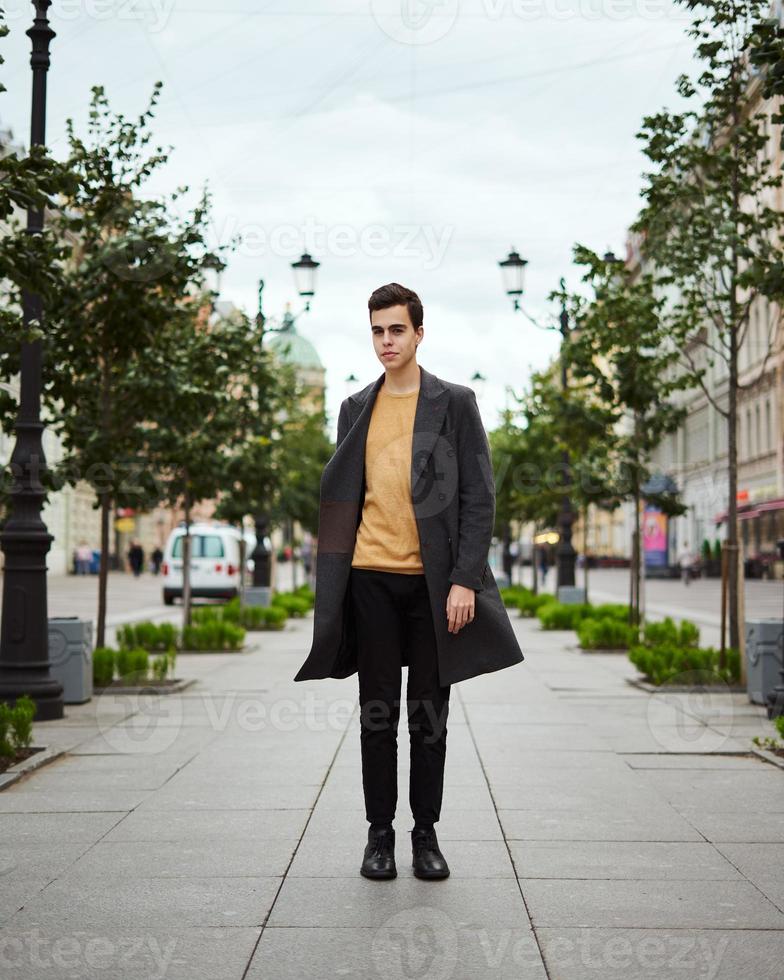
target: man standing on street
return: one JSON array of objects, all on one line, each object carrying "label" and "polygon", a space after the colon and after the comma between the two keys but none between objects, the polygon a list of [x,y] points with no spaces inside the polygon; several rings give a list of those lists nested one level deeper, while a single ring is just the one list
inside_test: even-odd
[{"label": "man standing on street", "polygon": [[410,746],[410,805],[414,820],[411,836],[414,874],[423,879],[442,879],[450,873],[433,828],[441,812],[450,690],[452,683],[519,663],[524,659],[487,561],[495,518],[495,488],[489,445],[472,389],[442,380],[417,364],[416,352],[424,337],[422,304],[416,293],[394,282],[376,290],[368,300],[372,343],[385,374],[341,404],[336,450],[322,474],[318,542],[313,646],[295,681],[358,674],[362,771],[368,838],[360,871],[367,878],[387,879],[396,877],[394,820],[397,802],[397,744],[402,666],[408,666],[406,699]]}]

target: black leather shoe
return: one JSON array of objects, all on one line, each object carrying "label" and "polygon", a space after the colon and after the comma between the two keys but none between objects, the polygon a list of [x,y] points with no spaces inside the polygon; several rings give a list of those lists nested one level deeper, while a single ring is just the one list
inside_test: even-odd
[{"label": "black leather shoe", "polygon": [[411,833],[414,873],[416,877],[426,879],[442,879],[449,876],[450,870],[446,861],[439,848],[435,829],[421,830],[414,829]]},{"label": "black leather shoe", "polygon": [[391,879],[397,876],[394,851],[395,845],[395,832],[393,828],[374,830],[370,827],[368,835],[368,842],[365,849],[364,856],[360,871],[363,876],[373,879]]}]

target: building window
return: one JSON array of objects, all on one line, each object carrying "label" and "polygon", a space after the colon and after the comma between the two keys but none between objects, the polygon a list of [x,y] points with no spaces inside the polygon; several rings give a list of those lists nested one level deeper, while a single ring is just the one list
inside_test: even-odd
[{"label": "building window", "polygon": [[765,448],[767,452],[773,449],[772,429],[772,425],[771,404],[770,399],[767,399],[765,405]]}]

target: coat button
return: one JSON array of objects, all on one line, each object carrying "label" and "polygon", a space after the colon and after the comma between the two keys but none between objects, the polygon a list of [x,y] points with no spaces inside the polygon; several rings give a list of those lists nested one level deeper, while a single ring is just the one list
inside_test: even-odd
[{"label": "coat button", "polygon": [[451,449],[447,450],[447,456],[451,456],[450,457],[455,455],[455,451],[454,449]]},{"label": "coat button", "polygon": [[442,500],[446,499],[446,494],[442,493],[439,493],[439,499]]}]

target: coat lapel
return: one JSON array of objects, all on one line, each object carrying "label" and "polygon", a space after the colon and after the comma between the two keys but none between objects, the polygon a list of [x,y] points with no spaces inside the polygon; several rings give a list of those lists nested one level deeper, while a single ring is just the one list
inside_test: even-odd
[{"label": "coat lapel", "polygon": [[[411,472],[411,482],[412,498],[416,496],[418,479],[422,476],[436,444],[443,422],[450,394],[448,387],[436,376],[420,365],[420,387],[415,414],[412,443]],[[359,443],[357,450],[361,455],[363,473],[365,441],[374,403],[378,392],[386,377],[385,372],[365,389],[349,397],[350,419]]]}]

